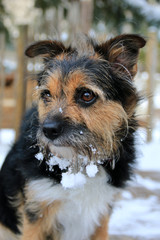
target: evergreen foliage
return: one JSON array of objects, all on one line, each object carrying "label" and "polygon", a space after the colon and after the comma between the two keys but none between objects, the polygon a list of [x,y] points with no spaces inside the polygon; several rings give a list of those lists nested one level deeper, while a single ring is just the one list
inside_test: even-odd
[{"label": "evergreen foliage", "polygon": [[2,0],[0,0],[0,34],[1,32],[5,33],[7,41],[9,40],[9,35],[8,31],[3,22],[3,17],[2,17],[5,11],[2,3]]},{"label": "evergreen foliage", "polygon": [[[140,8],[138,2],[138,1],[133,4],[133,2],[125,0],[94,0],[94,23],[98,23],[100,20],[104,22],[107,27],[109,31],[113,31],[115,28],[118,33],[121,33],[123,28],[124,24],[128,23],[131,24],[132,28],[137,32],[141,31],[144,27],[149,26],[158,26],[160,23],[160,17],[156,19],[153,15],[152,19],[151,16],[147,16],[147,14],[145,14],[146,9],[146,4],[149,4],[149,2],[144,0],[144,7]],[[155,3],[160,3],[160,0],[155,0]],[[155,7],[155,12],[156,10],[156,5],[154,5]],[[152,3],[150,6],[153,7]],[[159,4],[158,7],[160,8]]]},{"label": "evergreen foliage", "polygon": [[61,5],[61,0],[36,0],[35,3],[35,7],[40,8],[44,11],[43,12],[50,7],[57,7],[60,3]]}]

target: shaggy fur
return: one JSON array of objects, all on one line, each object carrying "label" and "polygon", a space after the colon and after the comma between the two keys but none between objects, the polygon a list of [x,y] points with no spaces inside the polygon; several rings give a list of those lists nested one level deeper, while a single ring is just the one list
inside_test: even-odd
[{"label": "shaggy fur", "polygon": [[[145,40],[140,35],[127,35],[118,36],[103,43],[98,43],[92,39],[85,37],[80,44],[68,47],[57,41],[40,41],[28,47],[25,53],[29,57],[41,56],[44,61],[44,68],[37,76],[37,87],[35,91],[37,102],[26,114],[22,122],[19,138],[13,146],[5,160],[0,173],[0,234],[1,240],[13,240],[17,239],[26,240],[99,240],[108,239],[107,226],[114,195],[117,189],[123,187],[132,175],[132,171],[135,161],[135,132],[138,126],[138,122],[135,116],[135,111],[140,98],[134,86],[133,79],[137,70],[137,62],[139,51],[145,44]],[[81,170],[84,163],[81,156],[86,157],[88,162],[93,161],[98,166],[98,172],[94,178],[87,177],[87,183],[82,187],[68,189],[61,186],[62,174],[68,171],[68,168],[62,169],[58,164],[50,167],[47,162],[51,155],[58,155],[61,159],[66,158],[70,160],[72,169],[76,172]],[[43,153],[43,159],[39,160],[35,157],[38,152]]]}]

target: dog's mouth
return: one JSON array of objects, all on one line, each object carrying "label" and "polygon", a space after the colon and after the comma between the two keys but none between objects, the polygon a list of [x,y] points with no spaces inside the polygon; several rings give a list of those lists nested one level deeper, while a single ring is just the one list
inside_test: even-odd
[{"label": "dog's mouth", "polygon": [[64,172],[69,172],[73,173],[84,172],[87,166],[92,163],[97,166],[104,164],[112,164],[112,170],[116,162],[112,160],[115,159],[114,154],[111,152],[107,151],[104,144],[102,144],[102,139],[99,139],[86,130],[82,129],[77,129],[73,131],[71,130],[54,139],[49,139],[44,135],[43,131],[39,130],[37,137],[40,151],[36,156],[40,161],[44,161],[48,166],[49,171],[54,172],[55,166],[57,166]]},{"label": "dog's mouth", "polygon": [[98,168],[99,166],[105,164],[110,164],[113,170],[114,168],[115,163],[114,158],[109,158],[105,152],[99,149],[92,143],[89,144],[85,146],[85,148],[80,147],[73,145],[68,146],[59,143],[60,144],[54,145],[53,141],[48,141],[48,142],[44,149],[44,145],[41,141],[40,153],[37,154],[36,157],[38,160],[43,161],[47,164],[48,168],[49,171],[54,173],[56,167],[58,166],[59,169],[63,172],[67,172],[71,174],[83,173],[86,174],[86,169],[91,165]]},{"label": "dog's mouth", "polygon": [[[84,168],[91,162],[97,165],[100,161],[101,157],[99,152],[99,157],[96,155],[98,155],[98,151],[90,144],[89,148],[84,149],[76,148],[72,146],[68,146],[60,144],[60,143],[55,145],[50,141],[49,140],[47,146],[45,146],[45,149],[43,143],[40,147],[40,152],[35,156],[41,161],[45,160],[48,166],[50,171],[54,171],[54,165],[58,165],[61,170],[69,171],[75,173],[80,172],[78,171],[83,172]],[[98,159],[100,160],[98,162],[97,158]]]}]

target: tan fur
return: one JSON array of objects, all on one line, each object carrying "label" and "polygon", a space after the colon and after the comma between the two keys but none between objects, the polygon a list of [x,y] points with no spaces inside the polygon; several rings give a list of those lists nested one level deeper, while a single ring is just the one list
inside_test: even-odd
[{"label": "tan fur", "polygon": [[54,201],[54,203],[53,203],[48,206],[44,202],[41,206],[41,210],[42,212],[38,220],[34,223],[29,223],[29,222],[26,216],[24,218],[24,224],[23,232],[21,240],[43,240],[50,236],[55,240],[59,240],[60,238],[58,231],[58,227],[56,223],[56,214],[59,208],[61,203],[58,201]]},{"label": "tan fur", "polygon": [[64,87],[64,91],[68,99],[68,103],[71,104],[72,104],[73,100],[73,97],[77,88],[83,88],[81,87],[87,88],[91,90],[99,95],[104,99],[105,99],[103,94],[102,90],[101,90],[95,85],[91,81],[88,76],[87,76],[82,72],[80,70],[76,70],[68,76],[68,79],[66,85]]},{"label": "tan fur", "polygon": [[95,55],[88,57],[91,59],[102,59],[100,55],[97,53],[93,54]]},{"label": "tan fur", "polygon": [[62,77],[60,72],[57,69],[54,73],[53,75],[51,72],[51,74],[47,80],[47,84],[46,86],[47,88],[50,92],[53,98],[55,99],[61,96],[62,85],[61,80]]},{"label": "tan fur", "polygon": [[19,240],[21,239],[17,236],[19,235],[16,235],[7,228],[1,224],[0,225],[0,240]]},{"label": "tan fur", "polygon": [[56,56],[56,59],[59,60],[63,60],[68,57],[67,56],[65,53],[61,53],[61,54]]},{"label": "tan fur", "polygon": [[118,44],[113,46],[110,50],[109,54],[109,58],[111,62],[116,62],[116,58],[123,52],[124,52],[124,47],[119,45],[119,42]]},{"label": "tan fur", "polygon": [[[122,40],[112,46],[112,44],[109,50],[109,60],[110,62],[119,64],[119,68],[117,68],[117,72],[118,71],[122,73],[124,72],[127,73],[128,77],[129,75],[132,80],[135,75],[136,75],[137,71],[137,60],[135,59],[129,59],[128,57],[127,50],[124,44],[124,40]],[[130,61],[130,64],[132,60],[132,66],[133,67],[128,68],[128,66],[127,66]],[[121,60],[123,59],[123,61]],[[122,64],[121,62],[122,61]],[[116,72],[116,69],[115,70]]]},{"label": "tan fur", "polygon": [[[61,77],[58,71],[55,72],[55,73],[48,77],[47,85],[39,87],[36,91],[35,96],[37,97],[38,103],[39,116],[42,121],[46,116],[51,110],[54,106],[54,101],[56,104],[55,99],[57,102],[57,100],[60,96],[61,90],[62,90],[60,78]],[[45,90],[49,90],[51,94],[52,97],[51,102],[46,105],[42,100],[41,98],[40,100],[40,94]]]},{"label": "tan fur", "polygon": [[133,115],[137,106],[137,99],[134,94],[129,97],[128,98],[128,104],[125,108],[126,112],[127,112],[128,118],[131,118]]},{"label": "tan fur", "polygon": [[[24,199],[21,192],[19,192],[15,197],[11,198],[10,197],[10,202],[11,206],[15,208],[16,210],[17,208],[17,215],[23,219],[24,211]],[[17,226],[20,232],[22,231],[22,225],[20,224]],[[1,240],[1,237],[0,239]]]},{"label": "tan fur", "polygon": [[136,63],[133,67],[132,72],[134,76],[135,76],[138,70],[138,64]]},{"label": "tan fur", "polygon": [[[99,136],[104,137],[102,138],[107,140],[109,132],[112,136],[114,132],[119,129],[119,128],[122,124],[124,120],[127,122],[127,116],[122,107],[120,104],[112,101],[109,101],[103,104],[102,104],[101,100],[96,102],[98,103],[94,105],[91,110],[87,109],[82,109],[82,111],[83,117],[87,126],[90,130],[91,131],[95,133]],[[91,115],[93,116],[94,114],[94,118],[91,117]]]},{"label": "tan fur", "polygon": [[108,215],[103,217],[102,217],[101,221],[101,225],[98,227],[97,228],[94,234],[91,238],[91,240],[109,240],[108,235],[108,227],[109,217]]},{"label": "tan fur", "polygon": [[[117,141],[117,139],[114,139],[115,134],[114,133],[119,129],[123,122],[125,122],[127,127],[127,124],[128,120],[127,115],[121,105],[115,102],[110,101],[110,102],[102,104],[102,100],[100,100],[88,109],[79,108],[75,105],[69,105],[66,110],[66,117],[72,116],[72,120],[76,122],[84,123],[86,124],[88,129],[99,138],[105,142],[101,142],[101,144],[107,145],[104,147],[108,149],[108,154],[111,150],[116,150],[118,146]],[[91,117],[94,116],[94,118]]]}]

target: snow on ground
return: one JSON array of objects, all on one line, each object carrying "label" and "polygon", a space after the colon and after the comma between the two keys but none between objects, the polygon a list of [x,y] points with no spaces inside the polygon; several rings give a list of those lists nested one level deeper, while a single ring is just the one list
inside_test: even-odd
[{"label": "snow on ground", "polygon": [[[146,240],[160,240],[160,130],[159,128],[153,131],[153,142],[145,144],[146,135],[145,131],[140,129],[139,136],[141,140],[137,146],[137,159],[138,157],[137,173],[134,179],[128,183],[128,187],[124,190],[119,198],[115,204],[112,215],[110,220],[109,229],[110,235],[113,236],[113,239],[120,240],[124,239],[129,240],[133,239],[137,240],[141,239]],[[117,236],[123,236],[122,238]]]},{"label": "snow on ground", "polygon": [[[159,130],[153,131],[153,141],[147,144],[143,142],[145,142],[145,133],[140,129],[140,138],[141,140],[139,144],[137,144],[138,155],[138,169],[134,181],[128,183],[128,187],[122,192],[121,196],[119,196],[117,201],[116,201],[110,221],[109,228],[109,232],[111,236],[111,240],[113,239],[120,240],[124,239],[129,240],[137,240],[141,239],[146,240],[159,240],[160,238],[160,171],[160,128],[157,129]],[[6,154],[9,150],[14,140],[14,130],[9,130],[4,129],[0,131],[0,167]]]},{"label": "snow on ground", "polygon": [[[151,171],[160,171],[160,141],[158,142],[153,142],[146,144],[143,146],[142,147],[142,154],[141,152],[142,157],[138,160],[140,160],[138,163],[138,167],[140,170]],[[141,147],[140,145],[139,149]]]},{"label": "snow on ground", "polygon": [[10,129],[4,129],[0,130],[0,168],[7,153],[11,147],[14,141],[15,135],[15,134],[14,130]]},{"label": "snow on ground", "polygon": [[160,207],[158,197],[154,196],[151,196],[147,198],[133,198],[133,196],[129,193],[131,192],[124,192],[122,195],[123,199],[117,202],[110,220],[109,230],[111,235],[122,235],[134,237],[136,238],[141,237],[142,240],[146,239],[150,240],[152,239],[156,240],[160,239]]},{"label": "snow on ground", "polygon": [[137,168],[142,171],[160,171],[160,125],[158,122],[157,127],[157,128],[153,130],[152,134],[153,140],[152,142],[145,144],[146,140],[146,131],[141,129],[140,129],[138,133],[137,146]]}]

